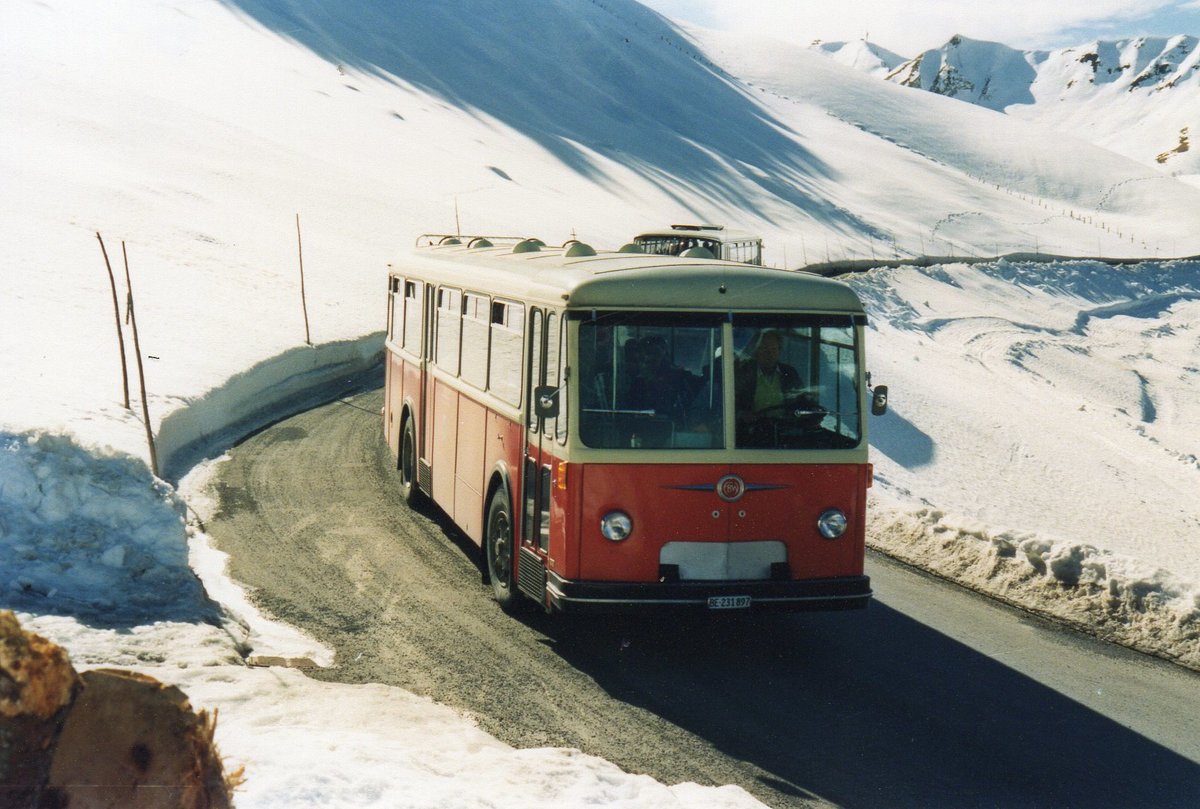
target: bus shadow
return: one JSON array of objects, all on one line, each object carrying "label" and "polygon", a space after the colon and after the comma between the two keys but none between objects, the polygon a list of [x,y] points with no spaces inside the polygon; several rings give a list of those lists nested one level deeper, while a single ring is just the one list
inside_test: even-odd
[{"label": "bus shadow", "polygon": [[877,601],[865,612],[737,618],[729,621],[602,621],[583,632],[567,624],[549,641],[558,654],[618,699],[649,711],[706,740],[726,754],[764,769],[763,786],[803,801],[815,797],[853,807],[1086,806],[1090,807],[1195,806],[1200,790],[1200,765]]},{"label": "bus shadow", "polygon": [[931,437],[897,412],[893,405],[883,416],[875,417],[871,420],[870,439],[871,447],[906,469],[915,469],[932,463],[935,453],[935,446]]}]

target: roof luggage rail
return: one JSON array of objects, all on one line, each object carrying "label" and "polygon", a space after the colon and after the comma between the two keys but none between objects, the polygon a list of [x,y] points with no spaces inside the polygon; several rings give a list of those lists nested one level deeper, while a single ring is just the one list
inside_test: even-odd
[{"label": "roof luggage rail", "polygon": [[[494,236],[454,234],[447,234],[425,233],[416,238],[416,247],[424,247],[468,244],[482,240],[492,245],[500,244],[513,245],[529,239],[524,236]],[[475,246],[482,246],[480,243]]]}]

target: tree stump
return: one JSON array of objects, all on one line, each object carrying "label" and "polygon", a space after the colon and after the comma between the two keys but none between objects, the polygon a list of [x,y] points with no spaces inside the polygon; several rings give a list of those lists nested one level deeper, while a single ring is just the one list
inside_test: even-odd
[{"label": "tree stump", "polygon": [[182,690],[135,673],[104,669],[75,673],[61,647],[20,629],[12,613],[0,613],[0,804],[13,809],[65,807],[72,809],[229,809],[231,786],[213,743],[216,720],[204,711],[195,712]]}]

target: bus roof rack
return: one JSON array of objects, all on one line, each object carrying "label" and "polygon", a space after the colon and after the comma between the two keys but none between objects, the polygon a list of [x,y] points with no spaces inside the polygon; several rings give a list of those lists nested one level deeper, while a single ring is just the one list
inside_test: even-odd
[{"label": "bus roof rack", "polygon": [[724,230],[724,225],[706,223],[704,224],[672,224],[670,229],[680,231],[690,231],[713,230],[717,231]]},{"label": "bus roof rack", "polygon": [[575,239],[566,241],[563,246],[565,257],[585,257],[597,255],[596,251],[592,246]]},{"label": "bus roof rack", "polygon": [[540,251],[546,244],[538,238],[527,238],[522,240],[512,247],[512,252],[515,254]]},{"label": "bus roof rack", "polygon": [[500,244],[513,245],[529,239],[524,236],[509,236],[479,235],[425,233],[416,238],[416,247],[460,245],[464,243],[470,244],[481,239],[492,245]]}]

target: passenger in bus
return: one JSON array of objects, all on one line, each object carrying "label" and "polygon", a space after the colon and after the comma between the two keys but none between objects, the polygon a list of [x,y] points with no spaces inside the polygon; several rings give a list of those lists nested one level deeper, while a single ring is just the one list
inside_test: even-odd
[{"label": "passenger in bus", "polygon": [[689,405],[700,390],[703,379],[672,363],[666,341],[660,336],[653,335],[643,338],[631,338],[625,345],[631,373],[628,403],[632,409],[654,410],[656,415],[667,417],[682,425]]},{"label": "passenger in bus", "polygon": [[610,410],[615,407],[613,378],[614,374],[614,349],[613,330],[609,328],[590,328],[585,331],[587,338],[581,338],[580,354],[582,403],[585,410],[605,409]]}]

